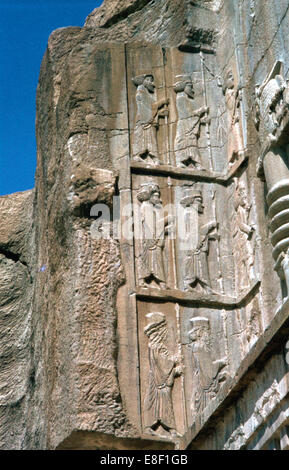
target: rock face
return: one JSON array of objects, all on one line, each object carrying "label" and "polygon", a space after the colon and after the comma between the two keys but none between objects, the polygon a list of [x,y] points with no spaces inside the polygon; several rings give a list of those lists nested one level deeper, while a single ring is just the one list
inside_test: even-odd
[{"label": "rock face", "polygon": [[41,68],[37,93],[37,140],[38,158],[35,190],[0,198],[0,266],[2,282],[0,289],[1,358],[0,365],[0,449],[288,449],[289,389],[289,279],[288,94],[287,74],[289,57],[283,38],[288,34],[289,3],[257,0],[130,0],[106,1],[89,15],[83,28],[66,28],[52,32]]},{"label": "rock face", "polygon": [[28,395],[33,386],[33,373],[31,365],[31,350],[32,294],[33,290],[32,279],[32,266],[29,253],[33,246],[32,217],[33,192],[29,191],[0,198],[1,223],[0,234],[0,261],[1,283],[0,292],[1,358],[0,373],[1,377],[0,386],[0,442],[1,448],[21,448],[22,443],[25,439],[26,432],[25,417],[28,407]]},{"label": "rock face", "polygon": [[102,6],[96,9],[91,13],[87,19],[86,24],[88,26],[107,28],[118,22],[119,22],[126,18],[130,15],[138,11],[142,10],[144,6],[150,2],[150,0],[125,0],[121,2],[117,0],[110,0],[112,1],[105,0],[102,5]]}]

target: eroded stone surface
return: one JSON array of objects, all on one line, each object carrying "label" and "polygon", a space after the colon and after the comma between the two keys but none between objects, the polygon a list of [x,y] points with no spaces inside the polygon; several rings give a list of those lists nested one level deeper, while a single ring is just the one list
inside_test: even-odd
[{"label": "eroded stone surface", "polygon": [[0,446],[4,449],[100,448],[105,449],[166,449],[170,448],[239,449],[288,448],[288,379],[287,348],[288,231],[287,72],[288,52],[282,38],[288,33],[289,1],[280,2],[203,0],[127,0],[120,2],[107,0],[89,15],[83,28],[70,27],[53,31],[42,63],[37,94],[37,134],[38,156],[35,190],[0,198],[0,326]]}]

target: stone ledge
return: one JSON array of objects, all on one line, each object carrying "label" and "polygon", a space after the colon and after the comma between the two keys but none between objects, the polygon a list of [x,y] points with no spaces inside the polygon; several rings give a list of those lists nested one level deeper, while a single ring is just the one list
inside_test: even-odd
[{"label": "stone ledge", "polygon": [[143,435],[135,438],[117,437],[107,434],[99,432],[75,430],[57,446],[56,450],[139,450],[174,450],[175,446],[174,443],[160,438],[154,438],[148,439],[148,436]]},{"label": "stone ledge", "polygon": [[245,303],[248,298],[260,285],[260,281],[256,281],[241,295],[233,297],[222,295],[204,295],[191,293],[176,289],[166,290],[160,290],[156,288],[136,288],[135,292],[137,298],[147,300],[175,302],[186,303],[196,303],[200,305],[219,307],[238,307]]},{"label": "stone ledge", "polygon": [[140,162],[131,161],[130,165],[132,173],[148,173],[155,176],[171,176],[175,178],[203,180],[204,181],[214,181],[225,184],[229,182],[231,179],[237,172],[244,162],[246,162],[248,158],[248,152],[231,168],[229,172],[225,173],[221,173],[210,171],[199,171],[191,169],[182,168],[164,164],[165,165],[155,165],[155,166]]}]

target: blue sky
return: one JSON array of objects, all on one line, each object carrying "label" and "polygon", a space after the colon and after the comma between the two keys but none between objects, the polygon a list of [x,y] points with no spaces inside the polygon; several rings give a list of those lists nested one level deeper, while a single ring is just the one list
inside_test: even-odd
[{"label": "blue sky", "polygon": [[45,51],[49,35],[54,30],[60,27],[73,26],[83,26],[86,18],[90,12],[101,4],[103,0],[0,0],[0,104],[0,195],[8,194],[33,188],[36,165],[35,110],[36,90],[41,61]]}]

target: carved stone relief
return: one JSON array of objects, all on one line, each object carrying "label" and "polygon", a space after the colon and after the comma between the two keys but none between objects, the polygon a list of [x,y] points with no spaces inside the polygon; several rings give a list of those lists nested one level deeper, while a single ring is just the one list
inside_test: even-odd
[{"label": "carved stone relief", "polygon": [[177,205],[177,219],[176,262],[178,274],[178,288],[187,292],[201,296],[210,296],[217,301],[217,296],[235,296],[232,225],[225,224],[226,217],[230,217],[230,202],[227,196],[227,189],[220,185],[202,183],[183,182],[177,179],[174,190],[174,199]]},{"label": "carved stone relief", "polygon": [[259,132],[262,146],[257,168],[257,173],[261,178],[266,180],[268,190],[267,201],[269,208],[268,212],[270,221],[271,241],[273,248],[273,257],[275,261],[275,268],[280,278],[286,281],[287,291],[287,298],[289,290],[289,264],[288,260],[289,238],[289,173],[287,161],[288,157],[289,141],[288,135],[289,121],[288,117],[289,101],[289,87],[283,76],[283,65],[281,61],[276,61],[270,72],[261,85],[257,83],[255,90],[256,120],[255,120],[256,126]]},{"label": "carved stone relief", "polygon": [[[224,383],[240,364],[246,348],[255,341],[259,333],[258,303],[250,303],[253,297],[251,291],[254,278],[254,255],[251,242],[255,231],[245,180],[240,173],[239,163],[244,161],[244,144],[240,104],[241,93],[230,70],[221,89],[220,75],[214,47],[216,38],[214,33],[200,35],[202,47],[195,50],[198,33],[190,31],[188,42],[196,44],[188,51],[177,49],[145,48],[141,46],[127,46],[127,70],[132,207],[133,219],[133,239],[135,284],[131,286],[130,294],[135,294],[139,353],[139,384],[142,432],[147,436],[160,437],[172,440],[181,439],[204,410],[214,401]],[[237,336],[238,345],[236,358],[230,350]],[[236,272],[238,279],[235,286]]]},{"label": "carved stone relief", "polygon": [[184,360],[184,382],[185,398],[187,413],[187,422],[189,426],[193,425],[208,406],[212,406],[213,402],[221,390],[222,386],[229,377],[229,360],[225,327],[225,317],[220,313],[218,308],[211,308],[183,305],[180,308],[180,317],[181,339],[183,348],[182,353]]},{"label": "carved stone relief", "polygon": [[[1,416],[5,419],[0,446],[8,434],[20,436],[6,441],[19,447],[76,446],[162,449],[203,445],[227,449],[254,448],[289,448],[288,408],[289,350],[288,332],[289,282],[289,115],[288,51],[282,46],[288,29],[289,1],[259,0],[104,0],[102,7],[91,14],[84,27],[56,31],[50,39],[40,75],[37,103],[38,162],[36,190],[29,193],[27,224],[16,224],[22,210],[13,211],[15,197],[9,197],[0,229],[0,253],[8,302],[0,318],[9,348],[4,345]],[[18,389],[13,356],[17,353],[9,324],[25,306],[16,292],[26,271],[27,284],[35,287],[28,319],[32,327],[25,350],[26,362]],[[281,290],[271,272],[265,221],[269,219],[275,268],[283,282]],[[250,116],[250,95],[257,80],[254,97],[260,152]],[[274,311],[280,297],[287,284],[287,303]],[[254,177],[255,160],[259,156],[258,175],[267,181],[265,186]],[[46,413],[35,422],[38,403]],[[15,426],[18,414],[29,425]],[[53,379],[47,382],[47,365]]]},{"label": "carved stone relief", "polygon": [[154,312],[146,315],[148,323],[144,330],[145,335],[148,337],[148,345],[149,365],[150,365],[147,389],[144,404],[144,427],[145,431],[153,434],[157,432],[158,428],[169,432],[172,437],[176,437],[178,434],[176,430],[176,425],[172,400],[172,389],[174,385],[175,378],[181,375],[183,371],[180,361],[180,357],[168,348],[168,334],[165,314],[158,312]]},{"label": "carved stone relief", "polygon": [[229,438],[224,445],[224,450],[239,450],[245,445],[247,436],[245,434],[243,425],[240,425],[232,434]]},{"label": "carved stone relief", "polygon": [[254,298],[247,308],[248,313],[247,314],[247,327],[246,332],[247,340],[249,344],[254,344],[258,339],[262,331],[262,320],[261,318],[259,302],[257,297],[254,297]]},{"label": "carved stone relief", "polygon": [[281,62],[276,62],[271,72],[261,85],[256,85],[255,89],[256,103],[256,125],[260,133],[264,139],[263,145],[263,149],[268,149],[272,145],[276,144],[279,136],[280,136],[280,126],[288,110],[288,93],[285,79],[283,78],[281,70],[282,66]]},{"label": "carved stone relief", "polygon": [[214,47],[216,32],[212,29],[207,29],[199,28],[190,24],[188,24],[186,28],[186,39],[179,46],[179,50],[186,52],[193,52],[197,53],[201,51],[208,53],[214,53],[215,51]]},{"label": "carved stone relief", "polygon": [[144,44],[135,44],[131,43],[126,45],[126,65],[127,79],[128,111],[130,150],[131,165],[148,165],[152,167],[167,163],[168,143],[167,132],[170,109],[165,79],[164,64],[164,59],[162,48],[158,46],[155,47]]},{"label": "carved stone relief", "polygon": [[[194,53],[198,52],[201,50],[205,51],[209,53],[213,53],[216,40],[216,30],[211,27],[215,24],[213,20],[214,16],[213,12],[217,12],[222,6],[222,0],[212,0],[198,1],[186,0],[186,5],[187,17],[186,21],[187,25],[185,31],[186,39],[179,45],[179,49],[185,52]],[[206,9],[206,15],[202,15],[201,9]]]},{"label": "carved stone relief", "polygon": [[202,192],[200,188],[195,186],[185,188],[183,197],[180,202],[185,209],[185,219],[187,223],[194,222],[190,224],[194,231],[189,234],[188,247],[185,258],[184,273],[184,290],[194,290],[204,293],[213,294],[208,266],[208,256],[210,240],[216,240],[218,236],[217,233],[217,222],[214,220],[204,223],[200,222],[204,211]]},{"label": "carved stone relief", "polygon": [[176,77],[180,80],[174,85],[174,89],[177,95],[176,99],[176,103],[178,114],[178,119],[175,143],[175,151],[176,165],[182,167],[193,167],[199,170],[205,170],[201,162],[201,157],[198,146],[199,136],[200,138],[201,125],[209,122],[208,113],[209,115],[209,108],[205,106],[195,110],[194,103],[194,95],[192,79],[188,76],[183,77]]},{"label": "carved stone relief", "polygon": [[162,202],[160,198],[160,189],[158,185],[152,181],[142,184],[137,193],[137,198],[141,205],[140,210],[139,224],[140,228],[139,238],[140,250],[140,255],[138,259],[138,281],[140,287],[147,287],[148,285],[162,289],[168,288],[166,278],[164,263],[164,255],[165,239],[168,232],[169,225],[173,219],[168,216],[164,217]]},{"label": "carved stone relief", "polygon": [[[225,172],[227,165],[227,159],[225,146],[227,142],[221,141],[218,131],[219,120],[218,110],[222,108],[222,116],[226,114],[224,98],[218,84],[218,68],[214,54],[209,54],[200,49],[198,53],[189,54],[184,63],[182,59],[182,55],[178,50],[173,50],[167,55],[168,67],[167,86],[175,92],[170,94],[170,134],[175,155],[173,160],[176,166],[188,166],[194,170],[212,172]],[[173,69],[177,72],[172,73]]]},{"label": "carved stone relief", "polygon": [[193,414],[196,414],[205,408],[216,395],[219,390],[222,383],[226,380],[227,376],[226,365],[227,367],[227,357],[218,360],[214,360],[214,353],[211,344],[211,338],[210,323],[208,319],[204,317],[195,317],[190,320],[192,328],[188,333],[189,341],[192,353],[193,385],[193,393],[191,403],[191,410]]},{"label": "carved stone relief", "polygon": [[155,91],[154,76],[151,74],[143,74],[133,78],[133,82],[137,88],[135,99],[136,99],[137,111],[133,140],[132,149],[133,160],[138,161],[142,161],[146,160],[148,163],[156,165],[160,163],[157,139],[157,132],[159,125],[159,118],[162,117],[168,116],[168,100],[164,99],[156,102],[155,95]]},{"label": "carved stone relief", "polygon": [[236,82],[232,69],[231,68],[227,70],[223,86],[222,86],[227,112],[227,132],[228,140],[227,144],[228,160],[229,167],[233,165],[236,161],[244,156],[244,150],[243,135],[241,119],[240,100],[241,102],[241,93]]},{"label": "carved stone relief", "polygon": [[165,437],[171,439],[179,437],[187,431],[186,416],[185,387],[185,367],[180,332],[181,320],[177,306],[172,302],[159,303],[157,300],[153,302],[138,300],[137,307],[139,328],[138,332],[140,360],[140,401],[142,417],[142,429],[145,434]]},{"label": "carved stone relief", "polygon": [[279,402],[280,401],[279,384],[275,379],[270,388],[267,389],[260,399],[256,402],[252,418],[256,421],[256,424],[259,424],[265,420]]},{"label": "carved stone relief", "polygon": [[[198,53],[188,54],[187,60],[183,62],[183,53],[176,49],[166,50],[163,57],[159,54],[158,58],[163,62],[163,69],[152,69],[148,55],[141,65],[136,66],[135,61],[131,65],[129,59],[129,87],[131,82],[135,88],[130,88],[131,130],[131,155],[132,161],[150,165],[171,164],[180,167],[187,167],[197,171],[215,171],[222,172],[228,170],[243,158],[245,153],[241,110],[241,92],[233,75],[233,67],[227,70],[225,79],[221,79],[214,51],[209,51],[199,48]],[[145,66],[155,72],[138,73]],[[220,88],[223,81],[222,92]]]},{"label": "carved stone relief", "polygon": [[249,203],[247,195],[247,189],[245,183],[235,177],[234,207],[235,213],[233,224],[233,241],[235,261],[235,276],[237,293],[245,290],[250,286],[251,282],[254,278],[254,274],[253,270],[254,266],[254,258],[251,240],[255,230],[255,226],[251,223],[250,218],[251,205]]}]

